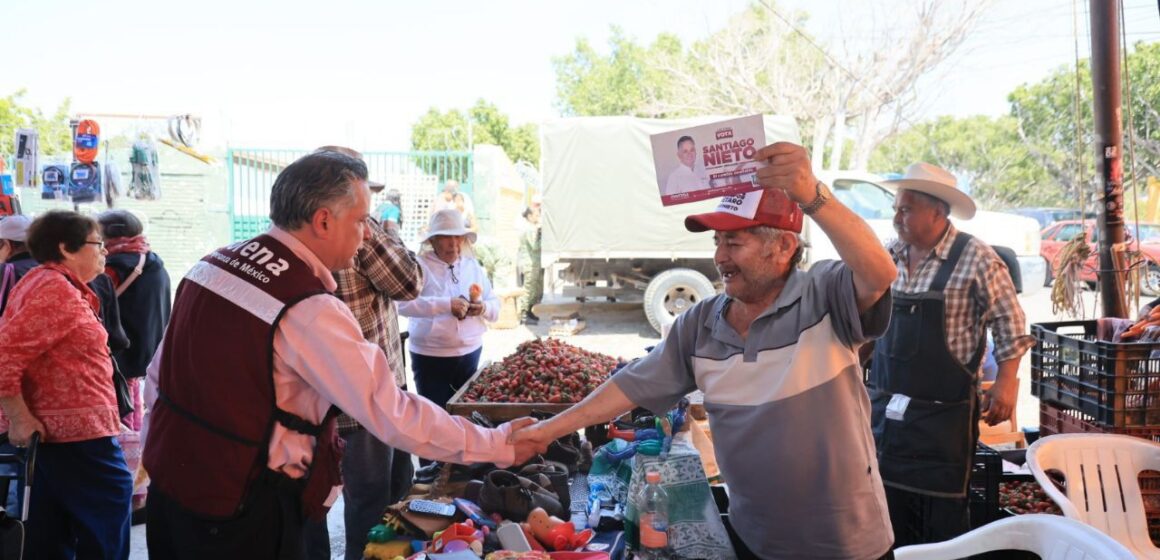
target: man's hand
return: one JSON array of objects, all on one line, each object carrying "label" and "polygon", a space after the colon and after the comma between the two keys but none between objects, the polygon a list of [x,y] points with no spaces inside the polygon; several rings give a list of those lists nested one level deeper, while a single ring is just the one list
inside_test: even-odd
[{"label": "man's hand", "polygon": [[481,303],[469,303],[468,308],[467,306],[466,316],[477,316],[482,315],[485,306]]},{"label": "man's hand", "polygon": [[537,423],[536,419],[529,417],[521,417],[509,422],[510,428],[508,439],[508,443],[514,445],[515,451],[514,465],[519,465],[525,463],[534,456],[542,452],[546,451],[546,445],[542,450],[530,443],[522,441],[513,441],[514,435],[518,432],[529,429]]},{"label": "man's hand", "polygon": [[518,430],[514,430],[508,437],[508,442],[517,446],[517,454],[521,446],[525,446],[537,453],[545,453],[549,445],[554,439],[545,431],[543,423],[536,423]]},{"label": "man's hand", "polygon": [[769,165],[755,171],[759,182],[764,188],[781,188],[791,200],[800,204],[807,204],[815,199],[817,179],[813,173],[808,155],[804,147],[786,142],[779,142],[759,149],[753,160],[768,160]]},{"label": "man's hand", "polygon": [[9,436],[9,440],[11,444],[19,448],[25,447],[29,444],[32,434],[38,432],[43,436],[46,432],[44,425],[35,417],[29,413],[15,417],[10,418]]},{"label": "man's hand", "polygon": [[467,300],[459,297],[452,297],[450,300],[451,311],[452,315],[461,320],[465,318],[467,315],[470,304]]},{"label": "man's hand", "polygon": [[993,426],[1010,419],[1012,411],[1016,403],[1018,386],[1017,379],[1012,376],[1008,377],[999,377],[990,388],[982,395],[981,408],[983,412],[983,419],[988,425]]}]

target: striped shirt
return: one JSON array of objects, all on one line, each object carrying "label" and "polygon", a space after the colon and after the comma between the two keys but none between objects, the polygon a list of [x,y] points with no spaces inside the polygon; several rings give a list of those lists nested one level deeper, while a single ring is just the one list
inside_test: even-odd
[{"label": "striped shirt", "polygon": [[[337,285],[336,296],[346,303],[358,321],[365,338],[383,349],[398,387],[406,387],[406,381],[395,300],[411,300],[418,296],[423,284],[423,272],[414,253],[407,249],[397,234],[389,233],[374,220],[368,220],[373,236],[360,245],[355,258],[356,266],[333,273]],[[358,424],[344,413],[338,419],[339,430],[345,433],[358,429]]]},{"label": "striped shirt", "polygon": [[[995,343],[994,355],[997,363],[1020,358],[1034,343],[1034,338],[1026,333],[1026,319],[1006,265],[989,245],[974,237],[966,246],[945,288],[945,326],[949,351],[960,363],[967,364],[985,336],[986,328],[991,330]],[[917,267],[914,274],[910,274],[906,263],[910,246],[900,240],[893,240],[886,245],[897,266],[898,275],[892,286],[894,293],[914,294],[928,291],[943,261],[947,258],[958,230],[949,224],[947,231],[931,253]]]}]

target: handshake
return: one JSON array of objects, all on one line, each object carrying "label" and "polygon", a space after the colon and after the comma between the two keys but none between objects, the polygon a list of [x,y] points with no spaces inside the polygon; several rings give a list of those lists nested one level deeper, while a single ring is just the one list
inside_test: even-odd
[{"label": "handshake", "polygon": [[514,464],[518,465],[525,463],[535,456],[546,452],[550,443],[558,438],[550,432],[550,421],[539,421],[530,417],[522,417],[509,422],[511,429],[507,441],[515,447],[515,455]]}]

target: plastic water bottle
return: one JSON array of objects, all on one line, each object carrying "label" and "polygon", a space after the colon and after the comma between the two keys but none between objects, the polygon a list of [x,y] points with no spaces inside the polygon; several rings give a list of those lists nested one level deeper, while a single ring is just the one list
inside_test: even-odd
[{"label": "plastic water bottle", "polygon": [[671,554],[668,541],[668,495],[661,485],[661,477],[660,472],[653,470],[646,473],[646,484],[640,493],[638,506],[639,518],[639,552],[637,557],[642,560],[666,560],[671,558]]}]

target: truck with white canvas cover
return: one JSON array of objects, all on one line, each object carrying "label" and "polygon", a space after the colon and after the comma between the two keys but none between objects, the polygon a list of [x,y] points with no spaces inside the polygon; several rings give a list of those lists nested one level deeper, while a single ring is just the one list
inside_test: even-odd
[{"label": "truck with white canvas cover", "polygon": [[[661,203],[650,140],[652,134],[719,121],[728,116],[681,119],[643,119],[628,117],[579,117],[550,121],[541,126],[542,222],[542,262],[545,272],[545,291],[584,301],[589,298],[642,302],[647,319],[658,332],[679,313],[715,293],[718,277],[713,261],[712,233],[690,233],[684,229],[684,216],[714,210],[717,199],[665,207]],[[1038,229],[1033,219],[980,211],[979,228],[966,221],[955,225],[997,246],[1010,267],[1018,269],[1028,291],[1042,286],[1045,270],[1039,251]],[[837,198],[864,216],[883,241],[895,236],[891,226],[893,195],[877,184],[883,179],[866,173],[817,173],[830,186]],[[803,236],[810,246],[803,266],[837,256],[828,240],[807,218]],[[793,118],[765,115],[766,143],[781,141],[800,143],[800,134]]]}]

